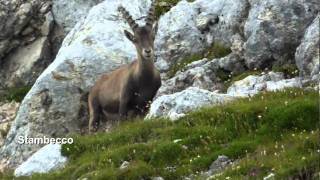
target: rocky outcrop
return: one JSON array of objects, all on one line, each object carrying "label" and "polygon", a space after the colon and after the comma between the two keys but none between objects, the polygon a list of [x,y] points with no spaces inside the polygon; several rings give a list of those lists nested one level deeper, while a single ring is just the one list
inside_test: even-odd
[{"label": "rocky outcrop", "polygon": [[50,10],[50,2],[45,0],[33,1],[32,0],[24,1],[20,0],[12,1],[1,0],[0,3],[0,62],[2,62],[4,56],[5,56],[14,49],[31,43],[38,37],[42,34],[41,29],[42,25],[45,20],[46,13]]},{"label": "rocky outcrop", "polygon": [[40,149],[24,162],[15,169],[14,174],[16,177],[23,176],[29,176],[33,174],[34,173],[47,173],[58,169],[64,167],[65,163],[67,162],[67,158],[61,155],[61,145],[59,144],[48,144]]},{"label": "rocky outcrop", "polygon": [[2,64],[2,68],[0,69],[0,73],[2,76],[0,79],[1,83],[0,86],[7,87],[16,87],[31,86],[36,80],[43,70],[50,64],[51,60],[50,44],[48,38],[49,37],[41,37],[32,43],[16,50],[7,57],[5,62]]},{"label": "rocky outcrop", "polygon": [[244,58],[248,67],[251,69],[256,68],[262,68],[269,67],[275,63],[280,64],[294,63],[294,53],[300,42],[305,30],[315,17],[319,11],[320,5],[317,0],[298,0],[290,1],[268,0],[259,1],[249,0],[251,6],[250,8],[249,15],[244,28],[244,33],[246,41],[244,45],[245,52],[244,53]]},{"label": "rocky outcrop", "polygon": [[295,60],[298,68],[300,71],[300,75],[305,78],[311,77],[314,80],[319,80],[319,64],[320,54],[319,50],[320,38],[319,26],[320,22],[320,15],[318,15],[314,20],[312,24],[308,27],[303,38],[302,42],[297,49],[295,56]]},{"label": "rocky outcrop", "polygon": [[246,66],[250,69],[258,68],[259,69],[269,68],[274,65],[279,66],[286,64],[294,64],[294,57],[295,51],[301,40],[305,30],[315,17],[319,11],[320,7],[316,0],[302,0],[286,2],[277,0],[255,1],[248,0],[234,1],[223,1],[217,0],[213,1],[203,0],[198,0],[192,3],[181,1],[167,13],[161,17],[159,22],[160,26],[159,32],[156,43],[158,51],[157,65],[160,70],[165,71],[169,69],[171,65],[178,62],[183,58],[191,54],[195,54],[203,50],[214,42],[220,42],[233,47],[232,49],[235,54],[239,55],[241,59],[245,59]]},{"label": "rocky outcrop", "polygon": [[[228,89],[226,94],[222,94],[213,92],[195,87],[189,87],[182,91],[168,94],[159,95],[150,106],[150,111],[146,118],[147,119],[154,117],[167,117],[172,120],[175,120],[183,116],[189,112],[205,106],[219,105],[224,104],[232,100],[236,100],[237,98],[244,97],[252,96],[265,91],[273,91],[282,90],[286,88],[298,88],[302,87],[302,83],[300,78],[285,79],[283,73],[268,72],[270,73],[259,75],[251,75],[241,80],[234,82]],[[205,60],[197,62],[198,64],[205,62]],[[169,91],[165,91],[163,92],[169,93]]]},{"label": "rocky outcrop", "polygon": [[135,18],[141,17],[146,15],[150,4],[150,0],[108,0],[92,8],[86,19],[77,24],[64,40],[62,47],[53,63],[43,72],[23,101],[4,145],[0,152],[0,159],[5,159],[9,158],[11,167],[23,161],[41,146],[34,145],[18,144],[16,139],[20,136],[39,137],[45,136],[50,137],[62,136],[71,132],[79,132],[83,125],[87,126],[87,120],[88,120],[86,103],[87,99],[86,94],[97,78],[103,73],[113,70],[123,64],[132,61],[136,53],[134,46],[124,35],[123,30],[129,28],[118,12],[117,7],[121,4],[126,7]]},{"label": "rocky outcrop", "polygon": [[32,85],[41,72],[45,69],[52,60],[52,56],[50,48],[50,42],[49,37],[53,24],[53,17],[50,11],[51,2],[46,0],[36,1],[21,1],[0,1],[0,68],[0,87],[11,87]]},{"label": "rocky outcrop", "polygon": [[192,3],[182,0],[167,13],[160,18],[159,23],[159,29],[156,41],[156,49],[158,50],[157,57],[157,66],[161,71],[165,71],[169,69],[171,65],[177,62],[183,58],[191,54],[198,53],[203,50],[214,42],[219,42],[231,46],[231,37],[239,32],[243,24],[243,20],[247,13],[247,9],[249,5],[246,0],[215,1],[199,0]]},{"label": "rocky outcrop", "polygon": [[209,177],[214,175],[222,171],[229,166],[233,164],[232,160],[227,157],[228,156],[223,155],[219,155],[217,159],[210,165],[209,171],[208,171],[205,173],[203,173]]},{"label": "rocky outcrop", "polygon": [[259,76],[251,75],[243,79],[244,80],[237,81],[230,86],[227,91],[227,94],[233,96],[252,96],[258,94],[259,92],[266,91],[274,91],[281,90],[287,88],[297,88],[302,87],[301,81],[299,78],[285,79],[283,73],[279,73],[269,72],[270,73]]},{"label": "rocky outcrop", "polygon": [[205,172],[201,172],[198,174],[197,175],[193,174],[189,175],[189,176],[184,178],[184,180],[202,179],[208,179],[206,180],[213,179],[217,179],[217,177],[221,175],[220,173],[227,168],[234,164],[233,161],[226,156],[224,155],[219,155],[215,161],[210,165],[209,170]]},{"label": "rocky outcrop", "polygon": [[52,61],[57,53],[63,39],[69,31],[73,28],[76,23],[86,16],[91,7],[102,1],[103,0],[76,1],[46,0],[36,1],[32,0],[24,1],[19,0],[17,1],[0,1],[0,29],[3,29],[0,33],[0,87],[12,87],[31,86],[37,78]]},{"label": "rocky outcrop", "polygon": [[158,91],[157,96],[160,96],[166,94],[170,94],[181,91],[189,87],[197,87],[211,91],[219,91],[224,89],[224,84],[226,80],[225,78],[232,74],[236,74],[244,71],[245,69],[243,61],[237,55],[231,54],[222,58],[210,60],[206,59],[199,60],[194,62],[190,64],[182,71],[178,71],[175,76],[167,80],[163,81],[162,85]]},{"label": "rocky outcrop", "polygon": [[196,87],[191,87],[183,91],[168,95],[163,95],[158,98],[151,104],[150,111],[146,118],[148,119],[154,117],[167,117],[172,120],[175,120],[181,117],[186,115],[188,112],[196,110],[196,109],[204,106],[221,105],[236,98],[225,94],[220,94],[211,92],[207,90],[200,89]]}]

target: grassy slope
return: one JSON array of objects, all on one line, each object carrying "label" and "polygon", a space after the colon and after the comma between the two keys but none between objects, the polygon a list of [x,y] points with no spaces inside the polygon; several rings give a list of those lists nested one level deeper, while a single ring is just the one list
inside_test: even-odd
[{"label": "grassy slope", "polygon": [[[123,123],[111,133],[101,133],[89,136],[83,136],[75,135],[75,144],[63,146],[63,154],[70,158],[66,168],[49,174],[35,174],[30,179],[74,179],[87,177],[91,179],[138,179],[156,176],[161,176],[167,179],[181,179],[181,177],[207,170],[210,165],[219,155],[224,154],[239,162],[214,178],[223,179],[230,177],[231,179],[264,177],[272,171],[278,178],[308,175],[320,171],[317,163],[319,159],[319,127],[318,96],[317,92],[304,92],[300,90],[287,90],[286,92],[266,93],[247,99],[242,99],[224,106],[205,108],[192,113],[176,122],[156,119],[151,121],[145,121],[139,120]],[[119,170],[119,166],[126,160],[131,162],[127,169]],[[0,179],[12,179],[10,174],[0,175]],[[178,138],[179,142],[174,143]]]}]

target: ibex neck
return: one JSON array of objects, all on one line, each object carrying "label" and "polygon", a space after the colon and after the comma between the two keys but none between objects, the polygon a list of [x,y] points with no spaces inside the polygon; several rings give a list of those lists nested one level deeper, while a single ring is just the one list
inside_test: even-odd
[{"label": "ibex neck", "polygon": [[154,72],[154,65],[153,60],[147,60],[142,57],[138,57],[138,73],[140,77],[152,76]]}]

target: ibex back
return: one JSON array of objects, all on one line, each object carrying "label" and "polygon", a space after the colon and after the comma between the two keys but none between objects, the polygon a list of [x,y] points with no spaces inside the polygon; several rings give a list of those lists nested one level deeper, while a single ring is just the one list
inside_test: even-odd
[{"label": "ibex back", "polygon": [[131,111],[136,115],[144,115],[148,110],[149,105],[161,85],[161,80],[160,75],[154,65],[154,41],[158,25],[155,21],[154,13],[155,9],[155,2],[153,2],[148,13],[145,26],[139,27],[137,23],[133,20],[128,11],[127,11],[121,5],[118,9],[122,14],[124,18],[132,29],[133,34],[125,30],[124,31],[125,36],[135,45],[137,52],[137,59],[130,64],[124,65],[112,72],[102,75],[97,81],[90,91],[88,100],[90,117],[89,124],[89,132],[98,129],[101,114],[116,114],[118,113],[121,119],[127,118],[129,110]]}]

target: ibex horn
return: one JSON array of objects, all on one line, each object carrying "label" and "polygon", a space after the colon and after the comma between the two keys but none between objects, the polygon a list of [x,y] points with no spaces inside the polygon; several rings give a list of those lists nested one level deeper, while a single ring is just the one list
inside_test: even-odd
[{"label": "ibex horn", "polygon": [[149,10],[146,20],[146,26],[148,26],[152,27],[153,24],[155,20],[155,12],[156,0],[153,0],[153,1]]},{"label": "ibex horn", "polygon": [[138,25],[129,13],[124,7],[120,6],[118,7],[118,11],[122,13],[123,17],[128,23],[132,30],[135,31],[138,26]]}]

